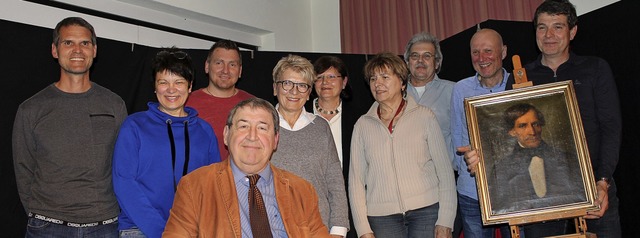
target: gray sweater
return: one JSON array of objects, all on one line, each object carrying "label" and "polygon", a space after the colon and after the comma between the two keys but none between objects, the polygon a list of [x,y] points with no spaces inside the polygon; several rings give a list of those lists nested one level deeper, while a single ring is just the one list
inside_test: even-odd
[{"label": "gray sweater", "polygon": [[271,161],[277,167],[291,172],[303,178],[312,184],[317,192],[319,204],[319,209],[325,225],[330,229],[334,226],[349,227],[348,212],[348,205],[342,171],[329,125],[325,120],[319,117],[316,117],[310,124],[298,131],[290,131],[284,128],[280,127],[280,138],[277,150],[273,155]]},{"label": "gray sweater", "polygon": [[125,104],[120,97],[107,89],[92,82],[92,86],[86,93],[66,93],[58,89],[52,84],[39,92],[21,104],[16,115],[13,131],[12,147],[17,186],[21,201],[26,211],[31,212],[66,221],[81,223],[100,221],[115,217],[119,214],[119,209],[113,190],[111,172],[111,164],[115,138],[121,123],[127,115]]}]

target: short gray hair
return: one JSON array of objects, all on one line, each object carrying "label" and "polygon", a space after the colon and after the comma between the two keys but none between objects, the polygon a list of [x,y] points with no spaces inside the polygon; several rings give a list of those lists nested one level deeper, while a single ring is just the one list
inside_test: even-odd
[{"label": "short gray hair", "polygon": [[422,42],[429,43],[433,44],[435,49],[435,61],[437,65],[436,73],[439,73],[441,66],[442,68],[442,63],[443,57],[439,43],[439,41],[437,37],[429,33],[425,32],[420,33],[416,34],[410,39],[405,48],[404,59],[406,64],[408,63],[411,52],[410,53],[411,48],[414,44]]}]

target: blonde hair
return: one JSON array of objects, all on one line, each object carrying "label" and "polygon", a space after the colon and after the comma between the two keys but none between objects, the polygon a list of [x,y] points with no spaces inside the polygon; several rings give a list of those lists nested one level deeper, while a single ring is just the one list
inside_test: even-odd
[{"label": "blonde hair", "polygon": [[290,69],[297,73],[300,73],[305,80],[306,80],[308,85],[312,86],[316,76],[313,66],[309,60],[303,57],[296,55],[289,54],[289,55],[280,59],[274,68],[272,73],[274,84],[278,80],[287,69]]}]

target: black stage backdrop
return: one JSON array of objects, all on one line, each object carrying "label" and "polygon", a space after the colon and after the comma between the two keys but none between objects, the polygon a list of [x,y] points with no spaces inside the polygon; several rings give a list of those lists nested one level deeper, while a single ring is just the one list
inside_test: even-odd
[{"label": "black stage backdrop", "polygon": [[[623,140],[618,168],[615,175],[620,201],[620,212],[624,237],[630,237],[634,227],[640,226],[639,220],[632,218],[640,209],[634,205],[635,192],[640,186],[636,181],[640,177],[634,172],[640,161],[632,158],[632,145],[640,144],[638,124],[632,122],[640,117],[638,100],[633,100],[633,94],[640,92],[640,83],[631,73],[640,68],[640,44],[635,36],[640,35],[635,14],[640,10],[640,2],[626,0],[618,2],[580,17],[578,33],[571,46],[577,54],[600,56],[608,61],[614,73],[620,96],[623,120]],[[59,78],[59,66],[51,54],[52,30],[8,21],[0,20],[0,28],[5,33],[0,36],[0,71],[7,76],[2,80],[5,92],[0,95],[6,112],[0,115],[0,157],[0,182],[2,190],[0,197],[1,206],[0,215],[3,237],[23,237],[26,224],[26,215],[20,203],[16,188],[11,149],[11,134],[15,113],[19,104]],[[155,99],[149,63],[158,48],[139,45],[100,38],[98,42],[98,53],[91,72],[91,79],[120,95],[126,103],[129,113],[146,110],[146,103]],[[298,54],[312,61],[325,54],[292,52],[243,52],[243,73],[237,87],[275,103],[272,85],[272,69],[280,58],[288,54]],[[535,43],[532,22],[521,22],[489,20],[479,24],[481,28],[492,28],[501,33],[508,48],[508,56],[504,62],[506,70],[512,71],[511,55],[520,54],[523,64],[534,60],[538,53]],[[469,40],[477,28],[474,26],[458,34],[443,40],[441,44],[444,57],[443,66],[439,76],[444,79],[456,81],[474,74],[469,55]],[[370,108],[373,99],[363,78],[362,68],[371,55],[333,54],[343,59],[348,64],[352,99],[343,103],[345,115],[352,122]],[[187,50],[196,68],[194,90],[206,86],[208,82],[203,68],[208,50]],[[352,124],[342,125],[353,128]]]}]

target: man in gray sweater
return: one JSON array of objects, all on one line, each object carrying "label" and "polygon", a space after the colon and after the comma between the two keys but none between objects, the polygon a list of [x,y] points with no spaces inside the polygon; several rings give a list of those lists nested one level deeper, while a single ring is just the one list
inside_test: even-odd
[{"label": "man in gray sweater", "polygon": [[119,96],[107,89],[89,80],[89,70],[96,55],[96,37],[93,27],[82,18],[70,17],[58,23],[53,33],[52,56],[57,59],[60,66],[60,79],[42,90],[22,103],[17,112],[14,124],[12,142],[14,165],[18,190],[21,201],[29,217],[26,237],[118,237],[117,226],[117,219],[119,208],[113,192],[111,174],[111,162],[114,143],[119,126],[127,115],[125,104]]}]

